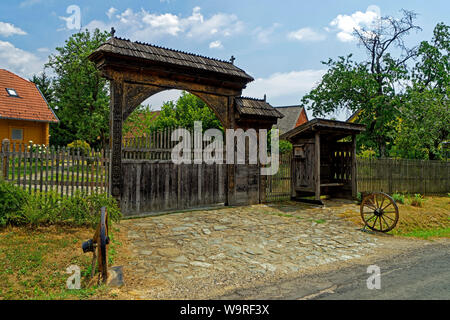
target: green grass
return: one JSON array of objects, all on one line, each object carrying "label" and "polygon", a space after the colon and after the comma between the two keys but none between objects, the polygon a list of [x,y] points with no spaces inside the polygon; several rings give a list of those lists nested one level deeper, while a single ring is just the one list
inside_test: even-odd
[{"label": "green grass", "polygon": [[404,234],[404,236],[409,237],[414,237],[424,239],[426,240],[430,238],[445,237],[450,237],[450,227],[446,227],[448,228],[443,228],[428,230],[419,229],[408,233]]},{"label": "green grass", "polygon": [[[82,276],[91,273],[85,272],[90,269],[92,254],[84,254],[81,249],[81,243],[93,236],[93,230],[89,228],[77,228],[57,227],[53,226],[38,229],[22,228],[10,228],[0,231],[0,300],[8,300],[13,299],[26,300],[31,299],[35,300],[64,299],[87,299],[107,288],[103,286],[86,286],[90,279]],[[76,265],[80,267],[82,275],[81,290],[69,290],[66,286],[67,279],[70,275],[66,273],[66,268],[72,265]],[[113,239],[111,246],[113,249],[109,256],[110,260],[114,259],[119,243]]]}]

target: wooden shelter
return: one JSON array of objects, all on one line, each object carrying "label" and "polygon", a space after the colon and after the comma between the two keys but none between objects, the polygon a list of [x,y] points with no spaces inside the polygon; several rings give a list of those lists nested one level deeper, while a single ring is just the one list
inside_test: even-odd
[{"label": "wooden shelter", "polygon": [[[241,69],[234,65],[234,57],[229,62],[143,43],[117,38],[112,30],[110,39],[93,52],[89,57],[100,71],[102,75],[110,81],[111,89],[110,134],[112,154],[111,165],[111,194],[120,200],[123,195],[124,173],[122,163],[122,124],[138,105],[151,96],[165,90],[175,89],[187,91],[199,97],[213,110],[225,129],[233,129],[250,127],[257,130],[263,128],[271,128],[282,115],[264,101],[259,100],[253,107],[245,108],[248,103],[246,98],[239,99],[245,86],[254,79]],[[240,179],[234,164],[226,166],[226,204],[236,204],[237,193],[241,190],[249,190],[248,186],[241,186],[238,184],[249,184],[247,177],[254,174],[253,170],[244,170],[244,179]],[[259,179],[255,179],[253,184],[259,193]],[[152,177],[138,178],[144,181],[150,181]],[[259,201],[259,196],[250,202]]]},{"label": "wooden shelter", "polygon": [[291,177],[291,194],[293,198],[300,200],[313,195],[316,202],[320,202],[321,195],[329,195],[333,197],[356,198],[357,193],[356,174],[356,135],[365,130],[365,125],[320,119],[314,119],[283,134],[280,138],[290,141],[293,145],[293,153]]}]

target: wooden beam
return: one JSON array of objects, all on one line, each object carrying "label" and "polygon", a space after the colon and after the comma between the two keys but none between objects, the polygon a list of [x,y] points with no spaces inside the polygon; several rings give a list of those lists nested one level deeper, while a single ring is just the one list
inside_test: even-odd
[{"label": "wooden beam", "polygon": [[351,153],[352,157],[351,162],[352,160],[351,169],[351,181],[352,193],[352,197],[356,199],[357,197],[357,176],[356,157],[356,136],[354,133],[352,136],[352,146]]},{"label": "wooden beam", "polygon": [[315,176],[315,200],[320,200],[320,135],[317,131],[315,134]]}]

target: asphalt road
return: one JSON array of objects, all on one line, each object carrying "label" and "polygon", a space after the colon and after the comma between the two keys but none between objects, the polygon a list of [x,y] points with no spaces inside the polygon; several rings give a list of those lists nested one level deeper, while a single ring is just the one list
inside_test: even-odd
[{"label": "asphalt road", "polygon": [[295,300],[328,299],[353,300],[364,299],[375,300],[380,299],[384,300],[397,299],[403,300],[438,299],[450,300],[450,242],[427,246],[404,253],[389,259],[376,259],[370,262],[371,265],[377,265],[381,273],[380,280],[381,288],[369,290],[367,286],[367,280],[373,273],[367,273],[367,265],[359,265],[345,268],[335,271],[305,276],[290,280],[265,286],[235,292],[232,296],[224,297],[234,299],[280,299]]}]

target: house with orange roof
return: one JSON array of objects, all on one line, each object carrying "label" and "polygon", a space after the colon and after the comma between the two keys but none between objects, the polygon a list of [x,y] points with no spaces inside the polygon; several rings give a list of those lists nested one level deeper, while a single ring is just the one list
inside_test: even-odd
[{"label": "house with orange roof", "polygon": [[306,112],[305,108],[301,105],[294,105],[290,106],[279,106],[274,108],[279,111],[285,117],[278,119],[276,127],[280,130],[280,135],[289,131],[309,121]]},{"label": "house with orange roof", "polygon": [[7,138],[12,143],[25,143],[32,141],[36,144],[49,144],[49,124],[59,122],[57,117],[38,88],[35,84],[7,70],[0,69],[0,140]]}]

